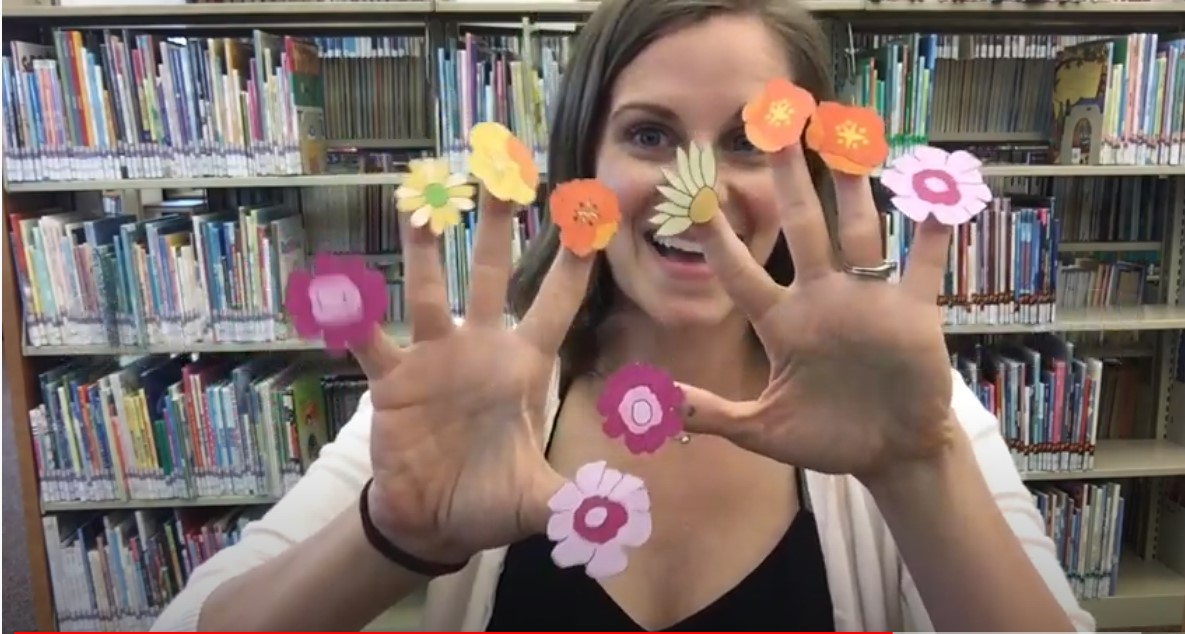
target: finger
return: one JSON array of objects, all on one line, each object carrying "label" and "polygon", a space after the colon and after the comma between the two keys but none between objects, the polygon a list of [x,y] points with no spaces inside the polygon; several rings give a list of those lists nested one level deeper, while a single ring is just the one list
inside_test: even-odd
[{"label": "finger", "polygon": [[377,381],[400,365],[401,351],[398,342],[391,336],[384,332],[380,326],[375,325],[369,338],[365,343],[349,347],[351,352],[357,360],[366,377],[372,381]]},{"label": "finger", "polygon": [[756,261],[745,244],[734,231],[724,214],[717,212],[709,222],[695,228],[695,236],[703,247],[705,258],[720,282],[738,307],[754,322],[760,320],[779,299],[785,289],[772,279],[760,263]]},{"label": "finger", "polygon": [[754,449],[759,443],[761,425],[758,421],[760,408],[757,401],[732,401],[697,387],[682,383],[678,384],[684,395],[684,427],[687,432],[719,436],[745,449]]},{"label": "finger", "polygon": [[795,279],[806,279],[823,275],[834,270],[831,244],[823,209],[810,174],[801,145],[794,145],[770,156],[776,182],[785,190],[778,200],[778,207],[784,232],[795,269]]},{"label": "finger", "polygon": [[849,265],[867,267],[876,266],[884,261],[880,216],[877,211],[869,179],[865,176],[855,176],[839,173],[833,175],[838,213],[838,233],[843,262]]},{"label": "finger", "polygon": [[499,200],[488,194],[482,189],[469,284],[468,303],[465,315],[466,321],[479,325],[499,325],[503,323],[512,259],[511,233],[514,225],[514,206],[509,202]]},{"label": "finger", "polygon": [[418,341],[437,338],[451,331],[453,323],[448,306],[447,293],[438,242],[427,226],[419,228],[410,225],[405,214],[401,214],[400,229],[403,252],[403,268],[405,300],[412,325],[412,341]]},{"label": "finger", "polygon": [[911,295],[928,302],[936,302],[938,296],[942,293],[949,256],[949,247],[953,231],[952,227],[938,222],[931,217],[921,223],[915,224],[913,241],[910,247],[905,269],[900,283]]},{"label": "finger", "polygon": [[558,237],[553,233],[548,239],[556,242],[557,252],[533,302],[516,329],[546,355],[553,355],[558,351],[586,294],[595,256],[579,257],[558,244]]}]

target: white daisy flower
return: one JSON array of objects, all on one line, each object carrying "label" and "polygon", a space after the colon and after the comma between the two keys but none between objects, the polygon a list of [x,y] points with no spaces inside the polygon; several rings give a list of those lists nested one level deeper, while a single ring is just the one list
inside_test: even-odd
[{"label": "white daisy flower", "polygon": [[656,214],[649,219],[652,224],[659,225],[657,236],[671,236],[684,232],[694,224],[708,222],[718,210],[719,199],[715,189],[717,177],[717,165],[711,146],[702,148],[692,141],[687,150],[680,147],[677,151],[675,171],[666,168],[662,170],[668,184],[657,187],[666,200],[655,208]]}]

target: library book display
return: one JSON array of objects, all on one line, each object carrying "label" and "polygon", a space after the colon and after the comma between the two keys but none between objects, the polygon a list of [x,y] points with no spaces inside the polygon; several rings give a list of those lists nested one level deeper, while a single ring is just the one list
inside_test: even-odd
[{"label": "library book display", "polygon": [[[465,173],[467,134],[476,121],[499,121],[522,140],[538,166],[546,165],[549,113],[573,38],[597,2],[406,1],[50,3],[25,0],[3,6],[4,193],[3,288],[4,385],[10,392],[39,630],[145,630],[200,563],[231,543],[293,485],[351,415],[367,383],[355,364],[297,336],[283,306],[285,283],[315,252],[357,253],[387,284],[386,328],[405,333],[395,192],[411,159],[435,155]],[[884,120],[892,159],[923,143],[978,156],[993,197],[985,212],[958,228],[951,246],[945,290],[935,300],[945,313],[951,364],[993,414],[1054,540],[1065,574],[1101,629],[1181,628],[1185,591],[1185,308],[1185,0],[962,0],[802,0],[829,30],[836,88],[843,101],[874,108]],[[473,223],[471,213],[442,235],[449,301],[463,318]],[[904,265],[910,248],[906,223],[874,176],[887,257]],[[420,603],[413,597],[392,608],[373,628],[414,631]],[[531,204],[518,217],[513,248],[520,253],[546,220],[544,207]]]}]

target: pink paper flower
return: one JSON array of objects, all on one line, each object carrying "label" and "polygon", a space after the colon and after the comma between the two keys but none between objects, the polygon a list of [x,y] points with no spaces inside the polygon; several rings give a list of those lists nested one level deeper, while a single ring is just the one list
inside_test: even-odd
[{"label": "pink paper flower", "polygon": [[663,370],[636,363],[623,367],[608,378],[597,403],[598,412],[604,417],[603,430],[611,439],[624,435],[627,448],[634,454],[652,453],[658,450],[666,440],[681,433],[683,429],[683,422],[678,411],[684,400],[684,394]]},{"label": "pink paper flower", "polygon": [[289,276],[286,287],[285,306],[298,336],[307,339],[323,338],[327,350],[344,350],[348,345],[362,343],[370,336],[373,326],[382,320],[388,305],[386,282],[380,273],[368,268],[361,257],[318,254],[314,261],[314,272],[295,270]]},{"label": "pink paper flower", "polygon": [[916,222],[922,222],[930,215],[943,224],[956,225],[967,221],[983,210],[993,197],[980,172],[981,162],[971,154],[961,150],[950,153],[938,148],[927,146],[916,146],[911,152],[896,159],[880,175],[881,183],[895,194],[892,202],[895,208]]},{"label": "pink paper flower", "polygon": [[605,460],[587,464],[578,469],[574,482],[567,482],[550,499],[548,504],[552,514],[547,525],[547,536],[556,544],[551,553],[554,563],[561,568],[584,565],[586,574],[595,579],[607,578],[625,570],[628,560],[625,547],[637,548],[649,540],[652,530],[649,496],[642,479],[607,467]]}]

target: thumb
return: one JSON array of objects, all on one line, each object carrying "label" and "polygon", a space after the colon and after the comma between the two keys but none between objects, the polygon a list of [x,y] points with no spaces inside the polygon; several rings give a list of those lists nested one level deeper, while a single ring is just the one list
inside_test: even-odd
[{"label": "thumb", "polygon": [[371,334],[363,343],[351,345],[349,350],[355,357],[364,373],[370,381],[378,381],[398,366],[401,356],[400,345],[376,323],[372,328]]},{"label": "thumb", "polygon": [[735,401],[723,398],[712,392],[688,384],[678,383],[685,399],[683,410],[684,426],[687,432],[719,436],[744,448],[750,448],[756,445],[756,438],[761,429],[759,418],[760,404],[755,400]]}]

